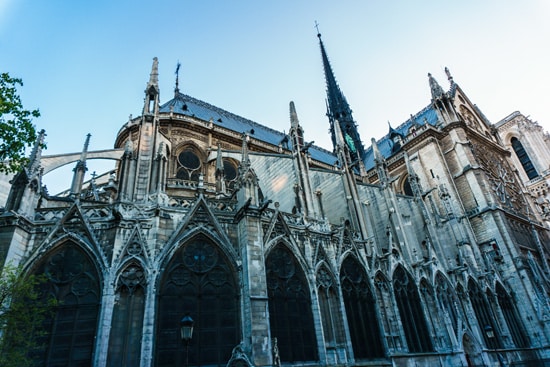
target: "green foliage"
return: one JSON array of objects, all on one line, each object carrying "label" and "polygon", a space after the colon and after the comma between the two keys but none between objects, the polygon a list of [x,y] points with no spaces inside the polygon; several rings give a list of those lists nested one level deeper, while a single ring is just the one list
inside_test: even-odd
[{"label": "green foliage", "polygon": [[31,352],[40,349],[39,340],[43,334],[41,330],[45,319],[50,315],[55,305],[54,300],[43,303],[39,285],[45,282],[45,277],[33,275],[24,276],[20,269],[7,264],[2,271],[0,278],[0,329],[1,333],[0,342],[0,366],[11,366],[24,367],[32,365]]},{"label": "green foliage", "polygon": [[36,140],[36,131],[31,118],[37,118],[41,115],[37,109],[31,111],[24,109],[20,98],[17,92],[17,85],[23,86],[22,80],[17,78],[10,77],[8,73],[0,73],[0,172],[11,173],[15,173],[24,167],[28,160],[25,156],[25,148],[33,145]]}]

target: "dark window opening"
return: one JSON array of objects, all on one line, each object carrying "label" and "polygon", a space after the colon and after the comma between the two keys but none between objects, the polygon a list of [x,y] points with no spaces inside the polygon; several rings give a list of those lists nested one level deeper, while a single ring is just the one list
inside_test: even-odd
[{"label": "dark window opening", "polygon": [[189,346],[189,366],[206,366],[210,365],[225,366],[230,358],[232,350],[240,342],[240,327],[239,294],[233,269],[220,249],[205,237],[199,236],[176,252],[173,258],[167,266],[159,286],[158,305],[156,316],[155,359],[154,366],[177,366],[184,365],[186,361],[186,350],[181,343],[179,322],[187,313],[194,321],[194,330]]},{"label": "dark window opening", "polygon": [[400,316],[408,346],[410,352],[416,353],[419,352],[429,352],[433,351],[432,343],[423,311],[419,294],[415,283],[411,276],[400,266],[394,273],[394,290]]},{"label": "dark window opening", "polygon": [[52,366],[92,366],[92,358],[95,341],[101,292],[99,276],[94,265],[91,260],[77,245],[70,243],[61,246],[45,257],[37,269],[36,274],[43,274],[47,280],[42,286],[43,292],[43,302],[52,296],[57,300],[58,304],[54,309],[53,314],[43,325],[44,334],[41,338],[42,349],[32,355],[37,365]]},{"label": "dark window opening", "polygon": [[532,162],[524,148],[521,142],[514,136],[511,140],[512,146],[521,164],[530,181],[535,178],[539,176]]},{"label": "dark window opening", "polygon": [[277,338],[281,360],[286,362],[307,361],[318,361],[317,346],[311,304],[310,292],[304,273],[289,249],[282,245],[278,245],[271,252],[267,258],[266,263],[270,325],[272,338]]},{"label": "dark window opening", "polygon": [[368,281],[368,277],[361,265],[355,258],[348,256],[344,261],[340,273],[340,280],[349,330],[355,358],[360,359],[375,358],[384,357],[384,349],[375,307],[375,299]]}]

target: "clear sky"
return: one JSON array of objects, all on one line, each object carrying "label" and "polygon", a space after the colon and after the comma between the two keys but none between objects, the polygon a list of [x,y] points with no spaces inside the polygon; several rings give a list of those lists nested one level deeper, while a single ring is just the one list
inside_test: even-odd
[{"label": "clear sky", "polygon": [[0,0],[0,71],[22,78],[25,85],[19,92],[27,109],[39,108],[42,116],[34,122],[47,132],[47,154],[81,151],[87,133],[91,133],[90,150],[112,148],[118,131],[132,113],[135,117],[141,112],[145,87],[148,80],[153,57],[159,57],[161,103],[173,98],[176,63],[181,61],[180,90],[184,93],[278,130],[290,130],[288,103],[293,100],[307,139],[332,151],[325,112],[325,83],[315,25],[317,21],[336,78],[353,111],[363,141],[367,147],[372,137],[379,139],[388,132],[388,120],[395,128],[430,103],[427,73],[431,72],[444,88],[448,88],[444,67],[449,67],[454,79],[494,124],[517,109],[550,130],[550,71],[550,2],[545,0],[381,1],[323,1],[193,0],[165,1],[112,0],[80,1]]}]

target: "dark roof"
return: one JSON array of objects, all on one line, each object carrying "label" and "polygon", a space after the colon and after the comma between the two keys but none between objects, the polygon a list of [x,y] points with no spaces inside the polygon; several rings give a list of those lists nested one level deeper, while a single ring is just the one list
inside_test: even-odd
[{"label": "dark roof", "polygon": [[[172,112],[198,118],[205,121],[212,121],[213,124],[240,133],[254,131],[250,134],[254,138],[272,145],[278,146],[281,145],[288,150],[292,148],[291,140],[288,135],[234,114],[187,95],[177,92],[174,98],[160,106],[160,113],[167,113]],[[309,148],[312,159],[331,165],[335,164],[337,159],[335,155],[325,149],[315,146]]]},{"label": "dark roof", "polygon": [[[381,153],[386,159],[392,156],[394,152],[393,149],[394,143],[391,137],[397,133],[403,136],[408,136],[409,130],[413,125],[420,126],[427,124],[434,126],[438,124],[438,119],[437,114],[430,104],[414,116],[403,123],[395,129],[392,128],[389,133],[376,142]],[[372,147],[371,145],[365,152],[365,156],[363,161],[366,169],[369,170],[374,168],[374,155]]]}]

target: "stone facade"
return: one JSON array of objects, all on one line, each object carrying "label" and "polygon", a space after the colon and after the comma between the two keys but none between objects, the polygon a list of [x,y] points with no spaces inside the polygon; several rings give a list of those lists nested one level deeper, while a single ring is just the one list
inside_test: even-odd
[{"label": "stone facade", "polygon": [[[347,105],[332,106],[329,112],[334,153],[306,143],[294,104],[290,104],[290,131],[286,135],[180,93],[177,87],[173,99],[161,105],[158,84],[158,62],[155,58],[145,93],[144,113],[122,125],[113,149],[88,153],[88,139],[81,155],[41,156],[41,135],[27,168],[14,177],[0,219],[0,261],[21,264],[28,273],[44,273],[48,280],[44,288],[61,302],[47,328],[45,348],[36,355],[39,365],[156,366],[194,365],[239,366],[434,366],[512,365],[550,359],[549,341],[548,186],[550,157],[547,136],[540,126],[517,112],[495,125],[490,124],[446,71],[451,87],[445,92],[431,75],[432,100],[427,107],[365,150],[356,149],[359,142],[351,116],[342,129],[339,124]],[[40,183],[44,173],[70,161],[77,163],[66,194],[50,196]],[[116,170],[83,183],[87,160],[94,158],[116,159]],[[179,338],[180,319],[188,314],[194,321],[194,333],[187,345]],[[339,100],[339,90],[331,90],[333,100]]]}]

